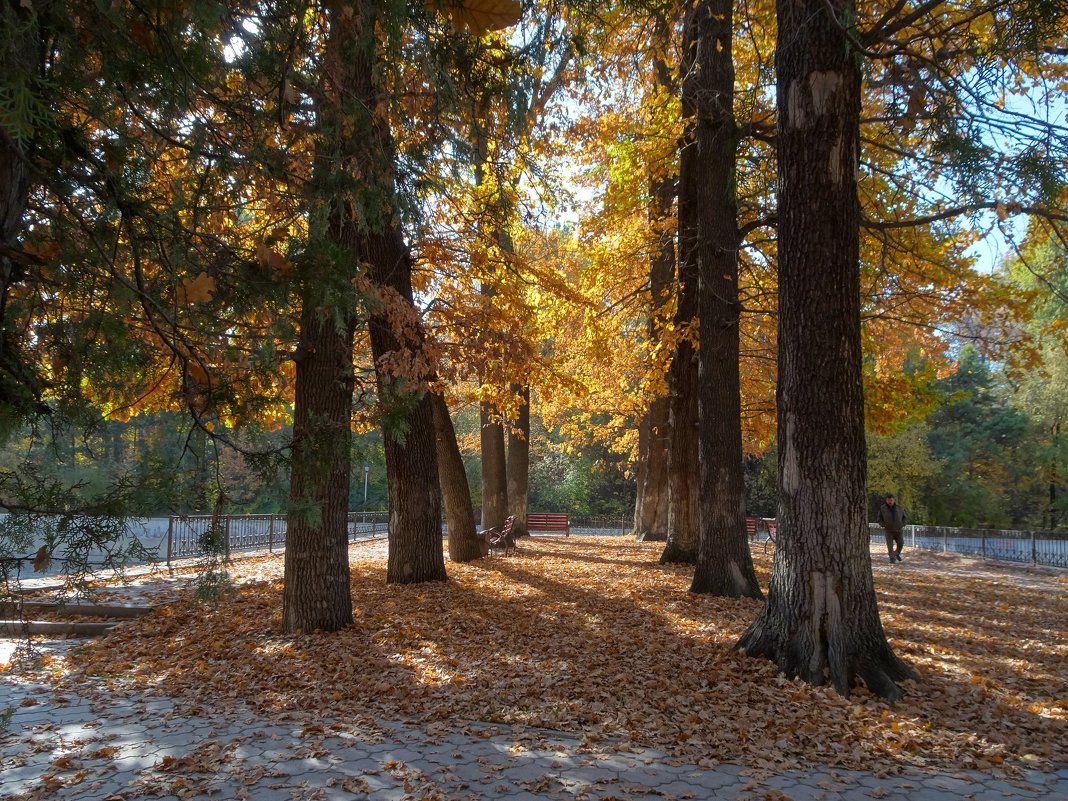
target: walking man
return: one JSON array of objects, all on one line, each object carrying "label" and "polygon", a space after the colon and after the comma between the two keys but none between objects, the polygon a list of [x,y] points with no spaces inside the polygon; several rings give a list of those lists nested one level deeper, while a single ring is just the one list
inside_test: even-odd
[{"label": "walking man", "polygon": [[901,562],[901,551],[903,547],[903,528],[907,519],[904,509],[897,503],[893,494],[887,493],[879,511],[879,522],[884,530],[890,562]]}]

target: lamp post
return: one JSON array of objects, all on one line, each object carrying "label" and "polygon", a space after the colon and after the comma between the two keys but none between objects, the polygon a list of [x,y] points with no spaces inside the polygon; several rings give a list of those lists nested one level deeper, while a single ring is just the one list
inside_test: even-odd
[{"label": "lamp post", "polygon": [[370,468],[368,464],[364,464],[364,476],[363,499],[363,507],[366,511],[367,500],[368,494],[368,482],[369,472]]}]

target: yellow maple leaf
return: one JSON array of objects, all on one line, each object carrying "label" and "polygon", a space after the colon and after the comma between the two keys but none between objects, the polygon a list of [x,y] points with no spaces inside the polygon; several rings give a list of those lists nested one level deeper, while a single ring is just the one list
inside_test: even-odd
[{"label": "yellow maple leaf", "polygon": [[204,272],[202,272],[194,278],[184,280],[178,288],[178,298],[180,303],[185,304],[210,301],[213,296],[216,288],[216,280]]},{"label": "yellow maple leaf", "polygon": [[275,277],[284,279],[288,274],[290,270],[290,264],[286,258],[265,243],[259,243],[256,248],[256,253],[261,266],[268,268]]},{"label": "yellow maple leaf", "polygon": [[444,10],[457,30],[466,30],[479,37],[488,32],[509,27],[519,21],[522,9],[520,3],[515,0],[463,0],[463,2],[445,3]]}]

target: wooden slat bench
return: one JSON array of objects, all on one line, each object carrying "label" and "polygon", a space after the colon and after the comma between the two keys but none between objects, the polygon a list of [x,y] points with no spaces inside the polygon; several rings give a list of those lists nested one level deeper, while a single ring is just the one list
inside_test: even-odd
[{"label": "wooden slat bench", "polygon": [[747,534],[750,540],[755,540],[757,536],[759,522],[758,518],[752,517],[745,517]]},{"label": "wooden slat bench", "polygon": [[565,513],[528,513],[526,519],[528,532],[540,531],[543,532],[564,532],[565,536],[569,536],[570,532],[569,514]]}]

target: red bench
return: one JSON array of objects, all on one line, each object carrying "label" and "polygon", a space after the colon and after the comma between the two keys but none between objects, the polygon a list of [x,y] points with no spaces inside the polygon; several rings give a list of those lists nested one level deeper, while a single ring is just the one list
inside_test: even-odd
[{"label": "red bench", "polygon": [[747,534],[750,540],[755,540],[757,536],[759,520],[754,517],[745,517]]},{"label": "red bench", "polygon": [[527,528],[528,532],[540,531],[543,532],[564,532],[565,536],[569,536],[570,530],[569,515],[566,513],[528,513],[526,517]]}]

